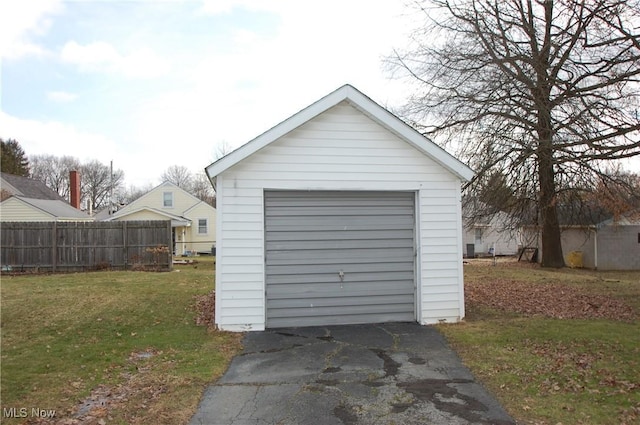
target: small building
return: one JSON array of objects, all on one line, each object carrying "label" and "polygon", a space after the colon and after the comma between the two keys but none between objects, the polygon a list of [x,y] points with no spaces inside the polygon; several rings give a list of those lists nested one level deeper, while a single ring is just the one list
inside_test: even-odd
[{"label": "small building", "polygon": [[108,221],[154,220],[170,220],[172,227],[173,253],[178,256],[199,254],[211,254],[216,237],[216,209],[173,183],[164,182],[142,196],[115,212],[104,211],[97,215],[97,220]]},{"label": "small building", "polygon": [[205,168],[217,194],[217,248],[215,320],[219,328],[232,331],[260,330],[280,327],[408,321],[424,324],[459,321],[465,316],[462,259],[461,183],[472,178],[473,172],[465,165],[352,86],[346,84]]},{"label": "small building", "polygon": [[[577,224],[571,225],[565,224],[561,226],[561,241],[565,262],[569,266],[603,270],[640,270],[640,212],[636,210],[628,213],[616,219],[612,218],[605,220],[593,225],[587,224]],[[530,241],[529,246],[537,246],[541,254],[542,246],[537,228],[530,226],[523,230]]]},{"label": "small building", "polygon": [[4,173],[0,173],[0,186],[2,193],[2,202],[0,202],[0,221],[11,222],[41,221],[45,222],[56,221],[92,221],[91,217],[78,208],[71,205],[54,191],[49,188],[42,182],[31,178]]}]

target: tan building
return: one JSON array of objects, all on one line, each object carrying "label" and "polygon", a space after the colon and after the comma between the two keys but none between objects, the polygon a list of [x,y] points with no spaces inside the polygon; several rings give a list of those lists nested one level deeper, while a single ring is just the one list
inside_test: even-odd
[{"label": "tan building", "polygon": [[173,248],[173,254],[179,256],[201,253],[211,254],[216,238],[216,209],[173,183],[164,182],[149,192],[112,214],[101,213],[97,218],[104,221],[157,220],[170,220],[172,224]]}]

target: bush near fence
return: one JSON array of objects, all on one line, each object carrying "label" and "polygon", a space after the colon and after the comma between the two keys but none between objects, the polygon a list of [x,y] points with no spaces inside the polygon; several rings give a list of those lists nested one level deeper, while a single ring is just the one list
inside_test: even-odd
[{"label": "bush near fence", "polygon": [[161,221],[60,222],[0,222],[0,264],[2,273],[39,272],[67,272],[108,269],[133,270],[170,270],[172,266],[171,246],[172,240],[171,221]]}]

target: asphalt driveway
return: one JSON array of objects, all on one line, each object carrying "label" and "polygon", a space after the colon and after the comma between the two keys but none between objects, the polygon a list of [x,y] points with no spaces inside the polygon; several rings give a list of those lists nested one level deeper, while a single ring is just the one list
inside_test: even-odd
[{"label": "asphalt driveway", "polygon": [[234,359],[224,376],[206,390],[197,412],[189,424],[231,425],[312,424],[319,425],[366,424],[515,424],[499,404],[473,377],[436,329],[412,323],[391,323],[387,324],[292,328],[247,333],[244,339],[244,352]]}]

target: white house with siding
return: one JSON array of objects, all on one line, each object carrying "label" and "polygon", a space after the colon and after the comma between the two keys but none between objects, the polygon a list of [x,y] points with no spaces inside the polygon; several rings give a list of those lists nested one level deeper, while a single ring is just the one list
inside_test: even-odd
[{"label": "white house with siding", "polygon": [[215,320],[219,328],[232,331],[260,330],[281,327],[402,321],[416,321],[422,324],[459,321],[465,316],[462,260],[461,183],[470,179],[473,171],[352,86],[345,85],[205,168],[217,194],[217,252]]},{"label": "white house with siding", "polygon": [[173,248],[174,255],[181,255],[201,253],[211,253],[216,237],[216,209],[173,183],[164,182],[139,198],[128,204],[112,214],[103,212],[98,216],[99,220],[109,221],[154,220],[170,220],[172,224]]},{"label": "white house with siding", "polygon": [[463,206],[463,245],[466,257],[499,256],[514,256],[518,254],[520,234],[518,230],[508,228],[509,218],[506,213],[500,211],[489,216],[480,218],[465,216],[465,211]]}]

